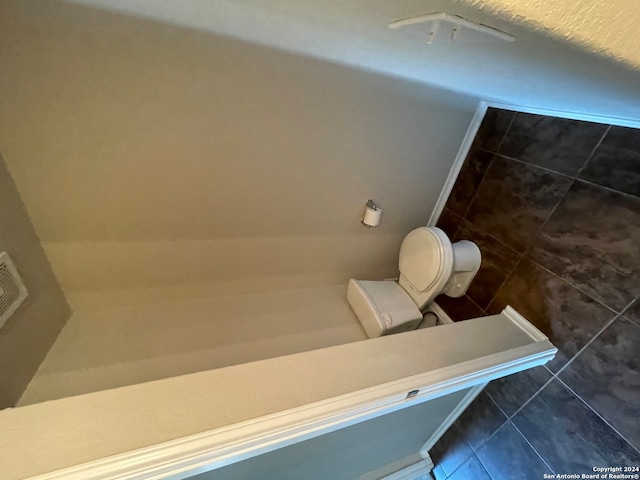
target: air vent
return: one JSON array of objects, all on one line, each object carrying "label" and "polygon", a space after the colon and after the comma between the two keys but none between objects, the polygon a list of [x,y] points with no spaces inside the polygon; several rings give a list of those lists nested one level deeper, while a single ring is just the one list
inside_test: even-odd
[{"label": "air vent", "polygon": [[27,297],[28,293],[14,265],[9,256],[5,251],[0,254],[0,328],[2,328],[6,322]]},{"label": "air vent", "polygon": [[427,44],[441,43],[462,43],[466,44],[483,43],[499,40],[510,42],[516,40],[514,36],[491,27],[468,20],[458,16],[445,13],[433,13],[396,21],[388,25],[390,29],[398,29],[412,36],[420,38]]}]

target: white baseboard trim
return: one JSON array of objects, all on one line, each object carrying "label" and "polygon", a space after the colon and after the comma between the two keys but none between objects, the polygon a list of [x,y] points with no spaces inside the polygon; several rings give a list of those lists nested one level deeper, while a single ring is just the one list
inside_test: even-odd
[{"label": "white baseboard trim", "polygon": [[455,158],[444,185],[428,221],[427,226],[435,226],[443,210],[455,183],[469,151],[472,145],[478,130],[481,124],[487,109],[487,102],[479,102],[473,117],[460,147]]},{"label": "white baseboard trim", "polygon": [[635,128],[640,128],[640,121],[636,119],[632,118],[616,117],[578,112],[564,111],[560,111],[521,105],[505,104],[497,102],[485,102],[485,106],[493,108],[518,112],[534,114],[562,118],[607,124]]},{"label": "white baseboard trim", "polygon": [[434,465],[429,455],[423,460],[408,466],[403,469],[381,478],[380,480],[413,480],[422,475],[429,474],[433,468]]}]

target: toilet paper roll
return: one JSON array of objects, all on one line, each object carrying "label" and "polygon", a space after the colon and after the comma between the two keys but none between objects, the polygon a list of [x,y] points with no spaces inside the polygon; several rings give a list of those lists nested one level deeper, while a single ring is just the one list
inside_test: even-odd
[{"label": "toilet paper roll", "polygon": [[366,209],[362,223],[366,225],[371,227],[379,225],[382,211],[379,207],[366,207]]}]

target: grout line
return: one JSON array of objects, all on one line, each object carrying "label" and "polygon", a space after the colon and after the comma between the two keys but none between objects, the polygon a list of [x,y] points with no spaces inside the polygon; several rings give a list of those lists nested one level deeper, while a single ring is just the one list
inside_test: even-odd
[{"label": "grout line", "polygon": [[[451,473],[446,472],[443,467],[441,467],[443,471],[448,478],[454,474],[467,460],[473,456],[475,456],[475,452],[460,429],[456,423],[457,419],[450,428],[454,427],[457,431],[457,433],[468,447],[472,453],[469,455],[463,458],[459,465],[455,467]],[[445,452],[446,455],[446,449]]]},{"label": "grout line", "polygon": [[477,304],[474,300],[465,293],[464,296],[475,306],[480,310],[484,312],[485,309],[484,309]]},{"label": "grout line", "polygon": [[630,318],[627,315],[627,311],[631,309],[636,303],[636,302],[640,302],[640,295],[638,295],[635,299],[630,302],[621,313],[621,315],[624,315],[624,319],[628,321],[636,326],[640,328],[640,322]]},{"label": "grout line", "polygon": [[640,299],[640,294],[637,298],[632,301],[620,312],[616,312],[616,315],[611,319],[580,349],[576,353],[571,359],[554,374],[557,377],[588,347],[608,328],[616,321],[622,318],[622,319],[630,321],[626,316],[624,316],[628,309],[634,304],[637,299]]},{"label": "grout line", "polygon": [[513,124],[518,113],[517,111],[514,111],[508,126],[501,138],[496,149],[499,152],[504,142],[504,140],[509,132]]},{"label": "grout line", "polygon": [[513,427],[529,446],[531,449],[549,469],[555,476],[556,472],[551,466],[542,456],[533,446],[526,437],[518,428],[513,422],[510,422]]},{"label": "grout line", "polygon": [[[450,241],[453,242],[453,237],[454,239],[460,229],[461,226],[464,221],[464,218],[454,212],[453,212],[450,210],[452,213],[460,218],[460,221],[452,234],[450,238]],[[446,204],[445,207],[446,209]]]},{"label": "grout line", "polygon": [[561,203],[565,200],[576,181],[574,177],[569,184],[566,190],[559,199],[551,210],[546,218],[540,227],[537,232],[529,243],[523,250],[523,255],[525,255],[532,247],[541,235],[544,229],[547,225],[554,214],[559,207]]},{"label": "grout line", "polygon": [[483,235],[488,237],[492,240],[497,243],[503,248],[519,256],[523,253],[518,251],[512,247],[507,245],[503,242],[495,237],[492,233],[488,232],[483,228],[474,223],[470,220],[466,218],[463,218],[463,223],[466,222],[472,226],[472,229]]},{"label": "grout line", "polygon": [[627,307],[619,311],[610,306],[606,304],[601,300],[592,296],[592,295],[585,291],[581,288],[559,274],[553,271],[541,264],[527,256],[523,255],[525,258],[563,282],[568,286],[573,288],[584,295],[588,297],[595,302],[610,311],[617,315],[623,312]]},{"label": "grout line", "polygon": [[552,377],[544,383],[543,384],[535,393],[516,410],[508,419],[510,421],[524,409],[545,387],[555,379],[555,376],[552,372]]},{"label": "grout line", "polygon": [[[471,448],[475,453],[485,446],[487,442],[491,440],[497,433],[497,432],[503,428],[505,424],[509,422],[509,417],[502,410],[488,393],[483,390],[478,396],[484,393],[492,404],[499,409],[502,414],[504,415],[505,419],[499,425],[486,439],[482,440],[478,446],[474,448],[467,440],[467,442]],[[466,440],[466,436],[464,436],[464,432],[460,431]]]},{"label": "grout line", "polygon": [[491,440],[509,421],[509,416],[504,413],[490,395],[487,392],[486,394],[489,399],[503,414],[505,418],[495,430],[477,447],[476,452],[485,446],[487,442]]},{"label": "grout line", "polygon": [[[462,216],[463,220],[466,220],[468,214],[471,206],[475,200],[487,174],[494,162],[494,157],[492,158],[483,173],[476,189],[468,203],[468,204]],[[496,155],[491,152],[487,153],[492,153],[493,157]]]},{"label": "grout line", "polygon": [[639,196],[618,190],[608,186],[599,184],[585,179],[579,178],[574,179],[579,182],[587,184],[594,187],[597,187],[612,193],[618,194],[622,196],[637,200],[640,198]]},{"label": "grout line", "polygon": [[[556,373],[548,369],[546,365],[544,366],[552,375],[536,392],[515,411],[512,415],[508,416],[508,420],[518,431],[525,439],[529,445],[553,473],[555,472],[529,442],[527,438],[522,433],[513,422],[514,417],[518,415],[533,399],[539,395],[541,391],[549,385],[552,381],[556,380],[560,382],[569,389],[569,390],[592,410],[592,408],[559,378],[559,376],[583,351],[613,323],[623,315],[621,314],[617,314],[593,337]],[[630,445],[637,450],[627,439],[618,432],[615,428],[611,427],[616,433]],[[488,392],[486,393],[496,405],[498,404],[496,403]],[[609,422],[603,419],[606,424],[610,426]],[[493,436],[493,435],[486,440],[488,441]],[[602,417],[598,414],[601,419]]]},{"label": "grout line", "polygon": [[599,336],[617,320],[622,317],[622,313],[617,313],[614,317],[609,320],[585,345],[576,352],[555,374],[553,375],[559,379],[559,375],[573,363],[576,358],[596,340]]},{"label": "grout line", "polygon": [[587,159],[582,166],[578,171],[575,177],[577,179],[578,179],[580,175],[586,167],[586,166],[592,159],[595,153],[600,146],[603,141],[608,134],[612,127],[612,125],[608,125],[603,134],[600,138],[593,150],[591,152]]},{"label": "grout line", "polygon": [[495,301],[498,294],[502,288],[507,282],[509,280],[524,257],[523,253],[518,253],[519,257],[512,268],[509,271],[502,283],[497,287],[495,292],[487,306],[487,310],[491,304]]},{"label": "grout line", "polygon": [[557,378],[558,381],[581,402],[591,411],[607,425],[612,430],[634,450],[640,454],[640,450],[633,444],[623,435],[608,421],[598,412],[592,407],[581,397],[567,384],[561,379]]},{"label": "grout line", "polygon": [[561,176],[567,179],[574,179],[577,177],[545,167],[527,162],[523,160],[503,154],[495,154],[498,156],[506,160],[514,161],[524,166],[529,167],[547,172],[556,175]]},{"label": "grout line", "polygon": [[464,459],[461,464],[456,467],[451,473],[452,474],[447,475],[447,479],[448,479],[454,475],[464,464],[472,458],[475,457],[490,478],[492,478],[488,471],[486,469],[484,465],[479,458],[473,449],[472,448],[473,453],[469,456]]},{"label": "grout line", "polygon": [[[513,422],[514,417],[517,415],[554,380],[558,381],[593,412],[622,439],[634,449],[640,453],[639,449],[635,447],[632,443],[596,411],[558,376],[611,325],[618,319],[622,317],[623,313],[619,313],[606,323],[604,327],[587,342],[558,372],[554,373],[545,366],[552,376],[525,402],[511,415],[507,415],[489,393],[483,390],[489,399],[506,418],[494,432],[485,439],[475,448],[469,444],[462,430],[458,427],[459,432],[470,447],[480,462],[482,463],[479,457],[477,457],[477,452],[482,448],[508,423],[514,427],[533,451],[549,469],[552,473],[556,473],[555,471],[536,450],[526,437],[517,427]],[[630,302],[623,312],[627,310],[640,296],[638,296],[634,301]],[[463,464],[472,456],[468,456],[454,471],[451,475]]]}]

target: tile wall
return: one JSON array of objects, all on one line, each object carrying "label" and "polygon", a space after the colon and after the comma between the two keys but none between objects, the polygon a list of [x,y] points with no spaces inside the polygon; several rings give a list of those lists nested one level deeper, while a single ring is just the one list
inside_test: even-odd
[{"label": "tile wall", "polygon": [[542,479],[544,474],[591,474],[594,466],[640,466],[640,130],[489,108],[438,224],[453,240],[468,239],[477,243],[483,254],[482,268],[465,296],[457,300],[442,296],[437,301],[456,321],[501,311],[508,303],[541,329],[560,350],[549,364],[491,382],[432,450],[436,479]]}]

